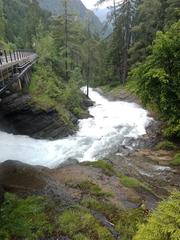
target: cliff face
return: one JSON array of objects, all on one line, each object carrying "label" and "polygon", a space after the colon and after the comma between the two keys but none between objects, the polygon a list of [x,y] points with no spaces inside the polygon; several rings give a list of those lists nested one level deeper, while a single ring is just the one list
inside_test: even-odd
[{"label": "cliff face", "polygon": [[[61,138],[73,133],[73,129],[70,129],[68,125],[63,122],[55,109],[42,110],[34,104],[32,102],[31,96],[28,94],[16,93],[11,94],[11,95],[3,97],[3,98],[0,104],[0,119],[1,124],[0,126],[1,130],[4,130],[16,134],[28,135],[28,136],[36,138],[51,139],[56,139]],[[78,120],[75,116],[72,115],[72,121],[75,126]]]}]

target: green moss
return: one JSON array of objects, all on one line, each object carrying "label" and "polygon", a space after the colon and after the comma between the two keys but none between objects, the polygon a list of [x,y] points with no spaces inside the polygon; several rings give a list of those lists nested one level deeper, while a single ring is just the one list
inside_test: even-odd
[{"label": "green moss", "polygon": [[171,142],[166,140],[166,141],[159,142],[155,147],[156,150],[173,150],[177,147],[174,145],[175,144]]},{"label": "green moss", "polygon": [[141,187],[144,185],[137,179],[132,177],[124,176],[120,176],[120,181],[125,187],[132,188],[136,188]]},{"label": "green moss", "polygon": [[174,166],[179,166],[180,164],[180,153],[178,153],[178,155],[177,153],[173,159],[170,164]]},{"label": "green moss", "polygon": [[109,175],[107,176],[111,176],[116,175],[116,172],[112,164],[108,162],[105,160],[97,160],[99,161],[85,163],[84,165],[89,166],[96,168],[98,168],[102,170],[104,174]]},{"label": "green moss", "polygon": [[18,198],[13,194],[5,193],[5,200],[0,207],[0,229],[1,227],[0,235],[0,239],[12,239],[15,235],[19,240],[19,238],[34,239],[38,239],[47,235],[52,232],[52,226],[50,222],[49,218],[46,212],[46,208],[48,203],[46,199],[41,197],[29,197],[25,199]]},{"label": "green moss", "polygon": [[88,239],[105,240],[109,240],[113,239],[110,233],[106,228],[102,227],[98,221],[88,212],[80,209],[75,209],[73,210],[69,209],[71,210],[66,210],[59,218],[59,227],[61,232],[74,240],[79,240],[84,239],[82,240]]},{"label": "green moss", "polygon": [[107,197],[111,197],[113,193],[105,192],[100,188],[100,186],[92,182],[87,180],[88,181],[83,181],[79,183],[74,185],[75,184],[71,185],[72,187],[80,189],[83,193],[88,194],[92,196],[94,196],[98,198]]}]

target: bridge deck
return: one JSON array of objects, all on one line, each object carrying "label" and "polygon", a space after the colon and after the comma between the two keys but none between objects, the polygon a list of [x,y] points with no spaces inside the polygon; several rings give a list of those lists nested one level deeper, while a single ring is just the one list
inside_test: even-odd
[{"label": "bridge deck", "polygon": [[6,58],[4,56],[1,58],[0,71],[4,71],[5,70],[14,67],[12,66],[20,65],[20,66],[28,62],[32,63],[33,62],[37,59],[37,54],[33,53],[28,53],[25,55],[21,57],[23,58],[19,59],[11,59],[10,55],[7,56],[7,61],[9,62],[6,62]]},{"label": "bridge deck", "polygon": [[19,52],[15,52],[8,54],[7,56],[6,51],[4,55],[0,57],[0,95],[2,94],[17,81],[19,80],[21,81],[24,77],[30,70],[38,57],[36,53],[30,52],[21,52],[17,51]]}]

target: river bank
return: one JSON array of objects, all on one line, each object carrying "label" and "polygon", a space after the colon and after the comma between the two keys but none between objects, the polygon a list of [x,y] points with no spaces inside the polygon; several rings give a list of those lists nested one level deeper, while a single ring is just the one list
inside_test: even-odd
[{"label": "river bank", "polygon": [[81,118],[85,118],[89,117],[88,110],[87,112],[88,107],[92,106],[93,104],[85,95],[81,95],[83,100],[81,105],[82,111],[80,115],[76,115],[64,108],[60,112],[57,106],[51,107],[43,107],[39,106],[36,102],[34,102],[33,98],[30,93],[24,92],[20,92],[14,93],[8,92],[10,93],[4,95],[0,103],[0,130],[18,135],[26,135],[38,139],[44,139],[53,140],[63,138],[73,134],[77,131],[78,120]]}]

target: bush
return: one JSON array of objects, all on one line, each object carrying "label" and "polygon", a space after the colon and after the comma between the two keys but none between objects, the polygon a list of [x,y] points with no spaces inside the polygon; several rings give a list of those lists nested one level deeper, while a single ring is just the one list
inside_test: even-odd
[{"label": "bush", "polygon": [[170,197],[166,200],[162,201],[157,208],[152,214],[149,218],[147,223],[140,226],[138,231],[133,240],[179,240],[180,232],[179,228],[180,210],[179,208],[180,204],[180,192],[176,192]]},{"label": "bush", "polygon": [[177,147],[174,145],[175,144],[171,142],[166,140],[166,141],[159,142],[156,146],[155,149],[158,150],[173,150]]},{"label": "bush", "polygon": [[25,238],[31,240],[40,238],[51,232],[52,227],[48,218],[45,212],[46,207],[47,203],[46,199],[39,197],[29,197],[25,199],[21,199],[15,196],[14,194],[6,193],[4,203],[0,207],[0,239],[4,240],[5,239],[12,239],[13,237],[20,238]]}]

